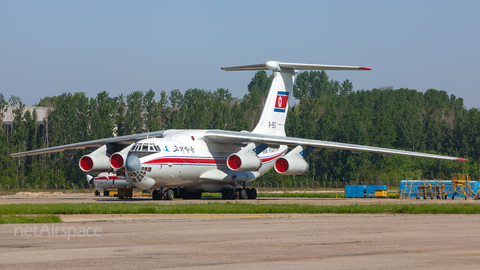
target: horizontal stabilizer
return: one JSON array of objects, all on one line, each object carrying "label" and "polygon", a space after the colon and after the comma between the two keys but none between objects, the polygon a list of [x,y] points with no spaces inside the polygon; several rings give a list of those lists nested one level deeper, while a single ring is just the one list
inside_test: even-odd
[{"label": "horizontal stabilizer", "polygon": [[313,64],[291,63],[286,63],[275,61],[268,61],[264,64],[246,65],[242,66],[228,67],[223,67],[222,70],[229,71],[255,70],[269,70],[283,72],[287,72],[291,73],[297,70],[371,70],[370,68],[357,66],[352,66],[330,65]]}]

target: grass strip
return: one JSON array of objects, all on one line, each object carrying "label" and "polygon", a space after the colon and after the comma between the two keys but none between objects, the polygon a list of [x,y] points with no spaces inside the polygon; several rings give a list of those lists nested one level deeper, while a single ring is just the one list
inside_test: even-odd
[{"label": "grass strip", "polygon": [[213,203],[191,204],[169,204],[147,203],[97,203],[91,204],[87,203],[75,204],[61,203],[63,204],[20,204],[0,205],[0,215],[36,214],[41,215],[78,214],[146,214],[150,213],[161,214],[235,214],[250,213],[254,214],[269,213],[346,213],[395,213],[418,214],[480,214],[480,206],[473,204],[464,204],[460,203],[452,204],[390,204],[386,203],[370,204],[334,205],[273,204],[256,204],[234,203],[229,202],[221,203],[215,202]]},{"label": "grass strip", "polygon": [[[278,193],[266,193],[260,192],[256,195],[259,197],[267,197],[271,198],[275,197],[292,198],[345,198],[345,192],[341,192],[315,193],[300,192],[292,193],[294,192]],[[207,198],[217,198],[221,197],[221,193],[203,193],[202,197]],[[388,198],[396,198],[397,193],[393,192],[390,192],[386,194]]]},{"label": "grass strip", "polygon": [[345,193],[341,192],[335,193],[300,193],[302,192],[296,193],[290,193],[286,192],[288,193],[258,193],[257,197],[282,197],[303,198],[345,198]]},{"label": "grass strip", "polygon": [[[281,197],[302,198],[337,198],[337,194],[335,193],[302,193],[304,192],[292,193],[288,192],[284,193],[263,193],[261,192],[257,194],[257,197],[270,197],[268,198],[277,197]],[[218,193],[203,193],[202,197],[207,198],[220,198],[222,194]],[[338,194],[338,198],[345,198],[345,193],[343,192],[339,192]]]},{"label": "grass strip", "polygon": [[10,214],[8,215],[0,215],[0,224],[9,224],[30,223],[61,223],[62,221],[59,216],[53,215],[30,216],[26,216]]}]

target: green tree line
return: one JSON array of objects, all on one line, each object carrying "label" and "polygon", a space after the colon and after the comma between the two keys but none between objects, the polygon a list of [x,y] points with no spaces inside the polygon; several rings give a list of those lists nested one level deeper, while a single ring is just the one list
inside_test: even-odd
[{"label": "green tree line", "polygon": [[[465,110],[462,99],[431,88],[424,93],[416,90],[387,88],[353,91],[353,84],[348,79],[341,83],[330,79],[324,71],[298,73],[293,93],[296,104],[289,109],[286,126],[287,136],[342,142],[464,157],[470,159],[469,163],[400,156],[384,157],[380,154],[366,153],[354,154],[350,151],[340,150],[332,152],[319,148],[307,158],[311,168],[306,174],[299,176],[282,176],[272,171],[258,180],[263,184],[278,183],[291,186],[293,182],[337,183],[382,182],[409,179],[449,179],[452,173],[468,173],[472,179],[480,179],[480,112],[476,109]],[[38,105],[52,108],[42,127],[37,124],[36,112],[30,113],[18,97],[12,96],[8,101],[0,93],[0,111],[2,118],[7,106],[15,106],[13,122],[8,129],[3,123],[0,135],[0,182],[2,186],[45,186],[84,184],[84,174],[78,167],[78,161],[88,150],[80,150],[74,155],[55,153],[30,157],[12,158],[8,154],[41,148],[103,138],[167,129],[203,129],[252,130],[258,121],[272,78],[264,71],[258,71],[248,85],[248,92],[241,98],[234,98],[228,90],[221,88],[214,91],[198,89],[189,89],[183,93],[178,89],[168,92],[136,91],[126,96],[122,95],[112,97],[105,91],[97,94],[96,98],[87,98],[84,93],[65,93],[59,96],[43,98]]]}]

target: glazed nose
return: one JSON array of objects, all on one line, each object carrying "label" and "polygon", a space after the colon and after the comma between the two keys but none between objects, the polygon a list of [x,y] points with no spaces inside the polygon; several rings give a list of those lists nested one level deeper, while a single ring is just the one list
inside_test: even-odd
[{"label": "glazed nose", "polygon": [[127,171],[133,171],[131,172],[139,171],[141,168],[141,163],[138,157],[136,156],[129,156],[126,160],[125,167],[126,165]]}]

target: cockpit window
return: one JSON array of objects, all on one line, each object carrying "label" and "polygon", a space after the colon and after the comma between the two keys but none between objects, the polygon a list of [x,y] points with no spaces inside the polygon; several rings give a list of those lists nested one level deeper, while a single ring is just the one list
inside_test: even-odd
[{"label": "cockpit window", "polygon": [[142,144],[137,144],[137,147],[136,145],[135,151],[140,151],[142,146]]},{"label": "cockpit window", "polygon": [[153,143],[139,143],[133,146],[131,151],[136,152],[142,151],[143,152],[160,152],[161,150],[161,148]]}]

